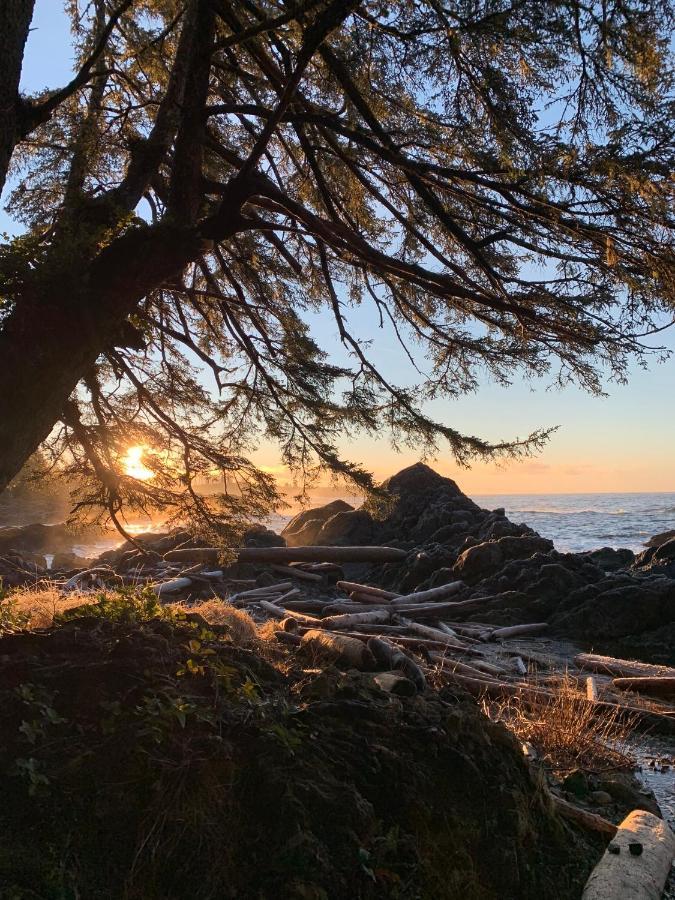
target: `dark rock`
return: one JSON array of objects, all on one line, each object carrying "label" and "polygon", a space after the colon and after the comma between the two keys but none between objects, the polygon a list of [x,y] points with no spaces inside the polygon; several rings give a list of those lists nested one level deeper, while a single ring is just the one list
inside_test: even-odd
[{"label": "dark rock", "polygon": [[646,542],[646,546],[650,548],[658,548],[663,544],[675,538],[675,529],[656,534]]},{"label": "dark rock", "polygon": [[325,521],[316,535],[313,543],[320,545],[367,545],[372,542],[374,527],[373,519],[369,513],[362,509],[356,510],[353,509],[336,513]]},{"label": "dark rock", "polygon": [[630,550],[625,548],[617,549],[606,547],[579,554],[580,556],[584,557],[606,572],[615,571],[629,567],[635,562],[635,554]]},{"label": "dark rock", "polygon": [[457,577],[463,580],[472,581],[480,577],[484,577],[496,571],[507,561],[517,559],[525,559],[537,553],[544,553],[553,550],[553,542],[535,535],[524,535],[522,536],[509,536],[479,544],[463,552],[454,567]]},{"label": "dark rock", "polygon": [[302,546],[316,543],[316,538],[324,523],[337,513],[349,511],[354,509],[351,505],[342,500],[336,500],[321,507],[305,510],[297,515],[286,525],[281,534],[288,546]]}]

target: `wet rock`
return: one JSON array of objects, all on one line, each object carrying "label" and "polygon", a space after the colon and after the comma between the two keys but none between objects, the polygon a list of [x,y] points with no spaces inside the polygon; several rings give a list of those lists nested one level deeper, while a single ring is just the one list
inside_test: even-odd
[{"label": "wet rock", "polygon": [[588,799],[592,804],[600,806],[606,806],[612,803],[612,796],[608,792],[600,790],[590,792]]},{"label": "wet rock", "polygon": [[666,531],[653,536],[646,542],[646,546],[652,548],[658,548],[663,544],[675,538],[675,529]]}]

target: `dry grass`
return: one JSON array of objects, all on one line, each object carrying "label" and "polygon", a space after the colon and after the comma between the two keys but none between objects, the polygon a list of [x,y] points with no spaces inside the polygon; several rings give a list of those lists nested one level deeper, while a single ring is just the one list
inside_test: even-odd
[{"label": "dry grass", "polygon": [[6,598],[0,601],[0,607],[5,607],[7,611],[11,612],[11,616],[21,622],[23,627],[31,630],[46,628],[51,626],[56,615],[70,609],[93,601],[92,594],[77,593],[63,594],[51,586],[16,589]]},{"label": "dry grass", "polygon": [[218,599],[209,599],[195,605],[186,606],[179,603],[169,605],[170,609],[199,614],[211,625],[226,626],[234,643],[239,646],[252,646],[258,643],[260,638],[255,622],[245,611],[236,608]]},{"label": "dry grass", "polygon": [[522,741],[531,744],[545,765],[560,776],[576,769],[599,772],[634,767],[635,761],[629,749],[629,741],[639,717],[618,709],[600,708],[586,701],[585,695],[578,690],[573,679],[564,675],[556,686],[546,685],[552,695],[533,705],[530,699],[516,696],[498,701],[483,701],[484,711],[493,719],[500,721]]}]

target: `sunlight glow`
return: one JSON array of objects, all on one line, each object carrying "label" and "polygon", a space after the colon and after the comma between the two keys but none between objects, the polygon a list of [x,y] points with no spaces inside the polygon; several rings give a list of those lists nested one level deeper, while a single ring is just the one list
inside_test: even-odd
[{"label": "sunlight glow", "polygon": [[136,445],[128,448],[126,454],[122,459],[122,464],[126,475],[141,481],[146,481],[154,477],[155,473],[143,464],[143,457],[146,447],[141,445]]}]

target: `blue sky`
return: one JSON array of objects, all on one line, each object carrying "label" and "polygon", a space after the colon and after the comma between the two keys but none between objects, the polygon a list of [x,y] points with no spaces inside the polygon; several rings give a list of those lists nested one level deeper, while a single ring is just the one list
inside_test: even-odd
[{"label": "blue sky", "polygon": [[[646,373],[634,365],[627,386],[607,384],[608,397],[594,398],[575,388],[548,390],[546,380],[531,383],[517,378],[508,389],[484,382],[477,393],[455,401],[436,402],[432,408],[433,414],[459,430],[491,439],[522,437],[539,427],[560,425],[547,447],[537,458],[500,465],[477,465],[469,472],[459,469],[448,454],[441,453],[434,463],[439,470],[456,478],[468,493],[627,491],[675,491],[675,416],[673,412],[675,392],[675,357],[660,365],[654,363]],[[70,33],[59,0],[37,0],[36,13],[28,44],[22,82],[25,92],[63,85],[71,72]],[[360,335],[375,338],[372,354],[382,369],[402,381],[412,378],[390,333],[379,333],[376,313],[363,308],[352,314]],[[365,464],[382,477],[418,459],[413,451],[396,454],[390,447],[386,434],[380,439],[351,439],[343,448],[346,455]],[[339,344],[335,324],[329,313],[312,316],[312,327],[321,345],[336,348]],[[255,456],[259,462],[276,471],[280,463],[275,447],[263,445]],[[16,232],[19,226],[0,210],[0,231]],[[675,333],[672,329],[659,337],[675,352]]]}]

